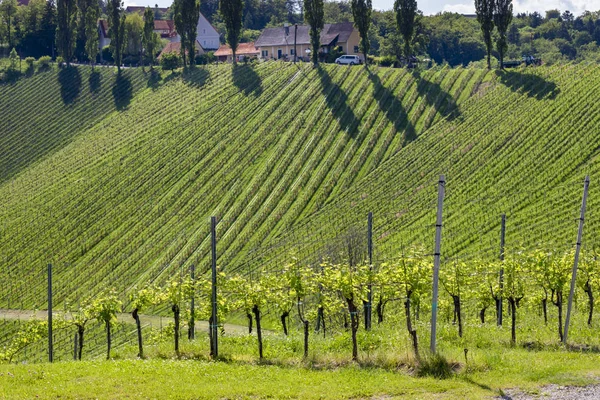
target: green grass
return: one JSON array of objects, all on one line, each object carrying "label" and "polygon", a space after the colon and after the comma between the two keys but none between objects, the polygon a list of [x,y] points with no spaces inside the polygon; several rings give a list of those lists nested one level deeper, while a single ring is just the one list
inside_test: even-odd
[{"label": "green grass", "polygon": [[290,367],[275,365],[257,365],[252,363],[161,360],[137,360],[66,362],[31,365],[0,365],[0,397],[7,398],[131,398],[311,398],[329,399],[350,398],[419,398],[428,399],[491,398],[500,394],[500,390],[517,387],[534,392],[539,385],[551,383],[580,385],[597,381],[600,372],[596,356],[545,352],[532,353],[521,350],[507,350],[494,360],[494,367],[485,371],[470,372],[464,371],[449,379],[417,378],[407,369],[390,370],[357,365],[346,365],[324,370],[309,366]]}]

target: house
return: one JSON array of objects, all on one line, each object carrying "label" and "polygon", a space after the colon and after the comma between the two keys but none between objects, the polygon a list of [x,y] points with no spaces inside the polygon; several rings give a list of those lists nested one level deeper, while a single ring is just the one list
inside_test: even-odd
[{"label": "house", "polygon": [[171,42],[180,41],[180,38],[177,33],[175,29],[174,22],[173,20],[154,20],[154,27],[153,31],[159,35],[162,39],[166,39]]},{"label": "house", "polygon": [[[171,53],[175,53],[180,54],[181,50],[181,42],[171,42],[162,50],[158,57],[159,60],[164,54]],[[198,41],[196,41],[196,49],[195,54],[197,55],[201,55],[206,53]]]},{"label": "house", "polygon": [[[294,56],[294,42],[296,45],[297,58],[307,60],[310,58],[311,47],[310,43],[309,26],[303,25],[292,26],[285,25],[284,27],[265,28],[258,39],[255,44],[260,53],[260,58],[265,59],[286,59],[291,60]],[[320,52],[325,54],[332,51],[335,48],[341,48],[342,53],[352,55],[358,55],[362,57],[359,50],[360,35],[351,22],[333,24],[325,24],[320,36],[321,47]]]},{"label": "house", "polygon": [[[238,61],[242,61],[248,58],[248,59],[259,56],[260,52],[255,46],[254,41],[249,43],[239,43],[236,53],[236,57]],[[213,54],[217,57],[218,61],[225,62],[232,62],[233,58],[233,53],[229,45],[225,44],[220,46],[218,50]]]},{"label": "house", "polygon": [[110,40],[108,24],[107,20],[101,19],[99,19],[98,22],[99,44],[99,49],[102,50],[102,49],[110,44]]},{"label": "house", "polygon": [[197,26],[197,40],[205,50],[210,50],[208,51],[217,50],[220,46],[220,35],[210,22],[206,19],[201,12],[200,14]]}]

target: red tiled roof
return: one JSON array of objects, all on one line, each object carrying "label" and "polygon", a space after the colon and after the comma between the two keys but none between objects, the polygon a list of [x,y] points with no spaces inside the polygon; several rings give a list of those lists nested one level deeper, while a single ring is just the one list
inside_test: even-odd
[{"label": "red tiled roof", "polygon": [[[257,55],[261,52],[255,47],[254,42],[249,43],[240,43],[236,52],[236,55]],[[225,44],[221,45],[217,51],[213,54],[218,57],[221,56],[228,56],[232,55],[232,51],[229,45]]]},{"label": "red tiled roof", "polygon": [[101,19],[97,21],[104,37],[109,37],[109,29],[107,20]]},{"label": "red tiled roof", "polygon": [[[159,56],[159,58],[164,54],[175,52],[176,53],[180,53],[181,49],[181,42],[170,42],[161,52]],[[197,53],[202,54],[204,54],[204,50],[198,41],[196,39],[196,49]]]},{"label": "red tiled roof", "polygon": [[[154,30],[156,31],[160,31],[161,37],[167,38],[170,37],[175,37],[177,34],[175,30],[174,24],[174,20],[154,20]],[[166,30],[169,33],[165,33]]]}]

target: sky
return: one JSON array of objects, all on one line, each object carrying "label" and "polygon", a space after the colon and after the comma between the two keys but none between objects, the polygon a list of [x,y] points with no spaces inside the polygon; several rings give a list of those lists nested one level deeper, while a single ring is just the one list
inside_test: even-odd
[{"label": "sky", "polygon": [[[593,11],[600,10],[600,0],[514,0],[513,3],[515,13],[539,11],[543,15],[545,10],[558,9],[562,11],[568,10],[577,15],[581,14],[585,10]],[[474,0],[450,0],[446,1],[436,0],[417,0],[419,8],[427,15],[434,14],[444,11],[456,12],[466,14],[470,14],[474,13]],[[161,7],[167,7],[172,4],[172,0],[125,0],[125,6],[133,5],[150,6],[157,4]],[[392,8],[393,4],[393,0],[373,0],[373,7],[382,10],[388,10]]]}]

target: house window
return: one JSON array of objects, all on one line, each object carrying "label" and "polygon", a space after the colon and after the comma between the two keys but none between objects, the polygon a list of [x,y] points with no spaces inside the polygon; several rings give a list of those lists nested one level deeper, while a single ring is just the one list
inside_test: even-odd
[{"label": "house window", "polygon": [[206,34],[206,29],[203,29],[203,33]]},{"label": "house window", "polygon": [[204,42],[204,46],[206,46],[206,40],[202,41]]},{"label": "house window", "polygon": [[295,51],[296,50],[292,49],[291,48],[290,53],[293,57],[295,55]]},{"label": "house window", "polygon": [[359,46],[354,46],[354,53],[359,53]]},{"label": "house window", "polygon": [[268,58],[268,50],[262,50],[262,57],[266,58],[267,56]]}]

